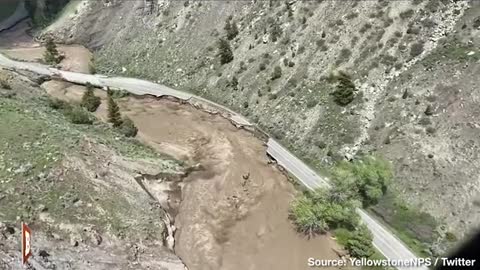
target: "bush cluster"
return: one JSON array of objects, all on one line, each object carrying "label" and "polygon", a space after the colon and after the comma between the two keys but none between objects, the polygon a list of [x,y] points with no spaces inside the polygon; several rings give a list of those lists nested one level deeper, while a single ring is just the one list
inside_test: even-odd
[{"label": "bush cluster", "polygon": [[338,72],[340,73],[332,78],[332,79],[337,82],[336,88],[334,92],[332,93],[334,100],[338,105],[345,106],[352,102],[354,100],[356,88],[352,80],[349,75],[343,72]]},{"label": "bush cluster", "polygon": [[[89,125],[93,123],[94,117],[88,112],[94,107],[90,107],[92,101],[87,101],[93,99],[92,96],[96,98],[93,94],[93,87],[87,86],[88,89],[84,96],[80,105],[73,105],[65,101],[55,98],[50,98],[48,101],[48,106],[54,109],[62,112],[69,121],[75,124],[85,124]],[[122,134],[128,137],[136,137],[138,130],[132,120],[127,117],[122,118],[119,107],[113,97],[113,91],[108,90],[108,122]],[[97,104],[94,111],[95,111],[98,106]]]},{"label": "bush cluster", "polygon": [[7,90],[10,90],[11,88],[10,84],[5,80],[1,79],[0,80],[0,87]]},{"label": "bush cluster", "polygon": [[360,219],[355,209],[360,206],[368,207],[376,203],[381,196],[385,193],[392,176],[390,165],[385,161],[375,157],[368,156],[350,163],[342,162],[335,166],[332,177],[334,185],[330,190],[317,190],[313,192],[307,192],[298,197],[292,202],[289,216],[298,231],[311,237],[317,234],[322,234],[334,229],[339,243],[344,246],[351,256],[359,258],[372,256],[375,252],[372,243],[372,236],[367,227],[360,224]]},{"label": "bush cluster", "polygon": [[234,20],[227,19],[224,28],[226,32],[226,36],[228,40],[232,40],[238,35],[239,31],[237,25]]},{"label": "bush cluster", "polygon": [[311,237],[317,234],[323,234],[330,230],[342,227],[351,229],[355,227],[358,222],[358,217],[355,213],[355,209],[351,201],[338,199],[333,192],[325,190],[317,190],[314,192],[307,192],[292,202],[290,216],[298,231],[304,233],[310,237]]},{"label": "bush cluster", "polygon": [[220,63],[223,64],[221,65],[226,64],[232,61],[234,57],[230,45],[228,41],[224,39],[219,39],[218,44],[218,54],[220,58]]},{"label": "bush cluster", "polygon": [[343,161],[337,164],[334,169],[332,179],[335,184],[336,189],[341,193],[355,200],[359,200],[365,208],[376,204],[381,197],[385,194],[388,186],[393,178],[392,170],[390,164],[386,161],[377,157],[367,156],[361,159],[350,162]]},{"label": "bush cluster", "polygon": [[77,105],[73,105],[65,101],[61,100],[57,98],[50,98],[47,105],[53,109],[61,111],[64,116],[72,123],[77,124],[84,124],[89,125],[93,123],[93,118],[88,111],[87,111],[82,107]]},{"label": "bush cluster", "polygon": [[74,124],[80,124],[91,125],[93,122],[92,115],[91,117],[90,113],[83,108],[79,106],[72,106],[70,110],[65,111],[65,114],[70,121]]},{"label": "bush cluster", "polygon": [[282,71],[280,66],[275,66],[274,70],[273,71],[271,76],[271,80],[275,80],[281,77],[282,75]]},{"label": "bush cluster", "polygon": [[80,105],[90,112],[95,112],[100,105],[101,101],[100,97],[95,96],[94,93],[94,89],[92,85],[88,83],[87,82],[86,87],[87,89],[84,94],[82,98],[81,103]]}]

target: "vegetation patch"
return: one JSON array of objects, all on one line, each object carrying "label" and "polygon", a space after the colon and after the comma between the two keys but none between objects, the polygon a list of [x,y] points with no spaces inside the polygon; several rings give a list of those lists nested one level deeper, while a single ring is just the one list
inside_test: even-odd
[{"label": "vegetation patch", "polygon": [[427,256],[431,256],[430,247],[438,237],[436,230],[438,223],[430,214],[420,211],[413,207],[409,206],[401,199],[393,193],[387,193],[384,197],[380,198],[378,204],[370,208],[370,210],[383,220],[389,227],[393,229],[398,237],[418,255]]},{"label": "vegetation patch", "polygon": [[336,83],[336,88],[332,95],[334,100],[338,105],[345,106],[349,104],[354,100],[356,88],[351,78],[347,73],[338,70],[338,73],[331,76],[330,80]]},{"label": "vegetation patch", "polygon": [[221,65],[226,64],[232,61],[234,57],[230,45],[228,41],[224,39],[219,39],[218,44],[218,54],[220,58],[220,63],[223,64]]},{"label": "vegetation patch", "polygon": [[332,179],[336,187],[343,196],[347,196],[353,198],[362,202],[363,207],[368,207],[377,204],[379,200],[383,197],[387,190],[387,188],[391,182],[393,177],[391,165],[386,161],[380,158],[371,156],[366,156],[364,158],[350,162],[342,161],[335,166]]},{"label": "vegetation patch", "polygon": [[341,162],[333,168],[332,178],[334,185],[331,189],[327,190],[320,189],[313,192],[306,192],[292,202],[290,217],[299,232],[306,234],[310,237],[330,231],[334,231],[339,243],[344,246],[351,256],[359,258],[368,258],[376,254],[372,244],[372,235],[366,227],[360,224],[360,219],[355,209],[361,206],[373,205],[383,196],[392,177],[391,169],[387,162],[377,157],[367,156],[351,163]]},{"label": "vegetation patch", "polygon": [[[104,124],[92,125],[77,125],[72,123],[67,113],[73,106],[57,100],[47,100],[42,97],[34,97],[23,100],[19,97],[8,99],[0,98],[0,192],[2,196],[0,215],[2,221],[15,223],[19,217],[23,221],[40,226],[44,223],[37,218],[40,213],[46,213],[55,220],[82,224],[86,221],[78,217],[88,217],[88,223],[95,226],[102,231],[107,230],[117,235],[142,239],[147,236],[153,236],[160,240],[163,225],[159,222],[141,220],[154,214],[139,205],[134,205],[126,198],[113,193],[106,196],[88,182],[82,174],[75,170],[64,170],[64,162],[66,157],[82,156],[85,150],[80,143],[87,138],[94,144],[103,145],[126,157],[163,158],[153,150],[131,139],[118,137],[118,133]],[[134,219],[136,226],[124,221],[126,216]],[[148,229],[152,224],[156,233],[150,235]],[[138,199],[140,204],[148,204],[147,199]],[[85,113],[90,114],[81,107],[74,107]],[[86,208],[86,203],[94,205]],[[32,189],[36,192],[28,192]],[[155,214],[158,218],[160,213]],[[105,215],[106,210],[109,214]]]},{"label": "vegetation patch", "polygon": [[86,90],[82,98],[81,103],[80,105],[90,112],[95,112],[100,105],[101,101],[100,97],[95,96],[94,93],[94,89],[92,85],[88,83],[87,82],[86,89]]},{"label": "vegetation patch", "polygon": [[57,47],[53,40],[54,39],[50,36],[46,36],[45,46],[46,50],[43,57],[45,62],[52,65],[60,63],[63,60],[64,56],[59,53],[57,49]]},{"label": "vegetation patch", "polygon": [[453,61],[457,63],[470,62],[476,62],[480,61],[480,50],[472,45],[466,45],[458,41],[452,40],[453,41],[448,41],[440,45],[431,53],[426,57],[425,57],[421,63],[426,67],[430,68],[434,66],[439,62],[447,59]]}]

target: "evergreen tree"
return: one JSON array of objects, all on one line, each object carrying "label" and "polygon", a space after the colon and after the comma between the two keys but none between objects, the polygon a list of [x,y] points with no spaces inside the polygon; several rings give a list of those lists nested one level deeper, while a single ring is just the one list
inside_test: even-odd
[{"label": "evergreen tree", "polygon": [[57,64],[59,63],[61,59],[58,52],[56,44],[54,42],[52,37],[51,36],[47,36],[46,38],[46,42],[45,44],[46,50],[44,54],[44,59],[46,63],[51,64]]},{"label": "evergreen tree", "polygon": [[282,30],[279,24],[277,22],[273,24],[270,31],[270,35],[272,42],[275,42],[280,38],[282,34]]},{"label": "evergreen tree", "polygon": [[220,62],[222,65],[228,63],[232,61],[234,57],[230,45],[228,41],[224,39],[220,39],[218,43],[219,50]]},{"label": "evergreen tree", "polygon": [[348,239],[345,247],[351,256],[357,258],[368,258],[372,256],[375,252],[372,242],[373,238],[372,234],[366,226],[362,224],[362,225],[357,228],[351,235],[350,239]]},{"label": "evergreen tree", "polygon": [[228,20],[227,19],[225,26],[226,35],[228,40],[232,40],[237,36],[239,32],[238,28],[236,24],[232,19],[232,21]]},{"label": "evergreen tree", "polygon": [[122,119],[121,117],[120,110],[117,104],[114,100],[111,93],[113,92],[109,91],[108,94],[108,121],[113,124],[114,127],[120,127],[122,123]]},{"label": "evergreen tree", "polygon": [[354,84],[349,75],[345,73],[341,72],[340,73],[336,78],[335,78],[337,82],[337,86],[335,91],[333,93],[334,101],[338,104],[342,106],[348,105],[349,103],[353,101],[354,97],[354,92],[356,89]]}]

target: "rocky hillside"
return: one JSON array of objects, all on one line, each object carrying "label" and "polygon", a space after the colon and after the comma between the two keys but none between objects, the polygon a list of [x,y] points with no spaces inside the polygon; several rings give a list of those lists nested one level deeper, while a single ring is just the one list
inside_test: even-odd
[{"label": "rocky hillside", "polygon": [[[381,154],[393,162],[397,176],[394,186],[403,200],[447,223],[442,232],[453,230],[460,236],[471,228],[478,216],[480,194],[478,172],[480,165],[476,150],[480,145],[478,104],[480,96],[477,90],[480,53],[480,8],[478,2],[470,1],[271,1],[177,1],[159,0],[117,1],[76,1],[74,10],[61,25],[56,24],[47,29],[64,43],[82,43],[95,51],[96,71],[104,73],[112,73],[145,78],[201,95],[240,111],[317,168],[326,168],[337,159],[354,157],[358,153],[373,151]],[[335,102],[335,93],[339,83],[332,75],[345,74],[354,85],[355,91],[346,96],[348,102]],[[388,211],[380,207],[388,222]]]}]

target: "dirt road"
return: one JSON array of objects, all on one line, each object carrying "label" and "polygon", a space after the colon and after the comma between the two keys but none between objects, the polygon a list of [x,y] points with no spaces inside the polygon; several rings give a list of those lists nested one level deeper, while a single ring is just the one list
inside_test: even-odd
[{"label": "dirt road", "polygon": [[[140,139],[161,151],[183,160],[190,164],[201,164],[202,170],[191,173],[180,186],[181,192],[171,194],[171,210],[176,216],[175,224],[177,228],[175,250],[190,270],[217,269],[237,270],[252,269],[308,269],[306,264],[309,257],[324,258],[337,258],[332,249],[337,245],[327,236],[319,237],[309,240],[297,234],[288,219],[288,206],[295,193],[293,186],[287,181],[286,177],[267,161],[264,144],[247,131],[237,129],[227,120],[166,99],[140,98],[127,97],[119,101],[124,114],[128,115],[138,126]],[[67,98],[71,100],[80,100],[82,87],[74,86],[67,89],[68,84],[54,81],[44,84],[51,95]],[[105,118],[105,103],[98,110],[98,117]]]}]

